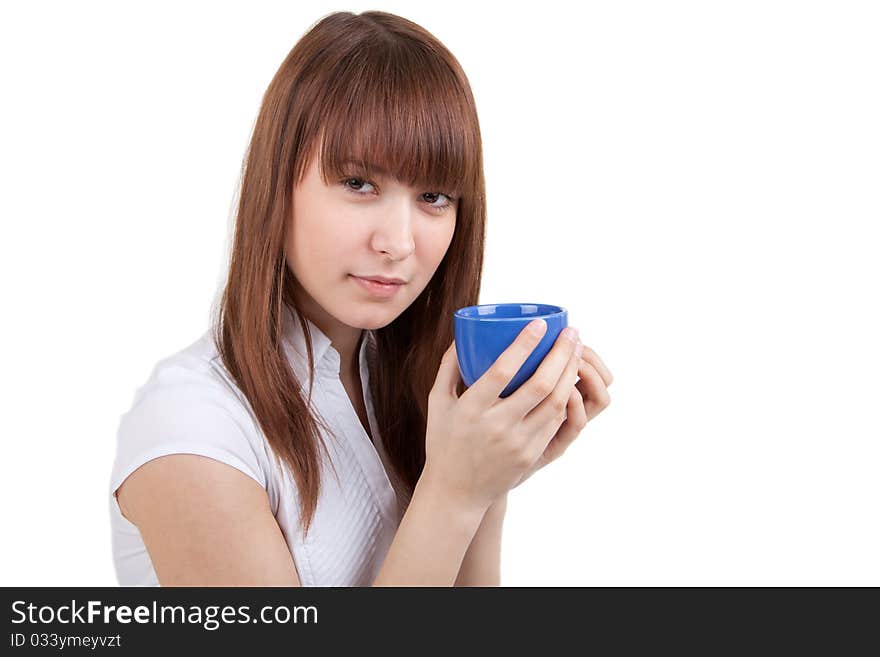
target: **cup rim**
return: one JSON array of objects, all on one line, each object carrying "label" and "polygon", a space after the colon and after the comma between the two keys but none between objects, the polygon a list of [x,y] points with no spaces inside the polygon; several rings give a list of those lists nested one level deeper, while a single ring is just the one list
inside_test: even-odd
[{"label": "cup rim", "polygon": [[[481,304],[463,307],[455,311],[454,318],[466,321],[485,322],[529,322],[535,319],[547,319],[568,313],[566,308],[554,304],[523,302],[508,302],[502,303]],[[480,308],[493,308],[509,306],[528,306],[526,305],[541,306],[557,309],[550,312],[526,316],[508,317],[469,316],[462,314],[463,312]]]}]

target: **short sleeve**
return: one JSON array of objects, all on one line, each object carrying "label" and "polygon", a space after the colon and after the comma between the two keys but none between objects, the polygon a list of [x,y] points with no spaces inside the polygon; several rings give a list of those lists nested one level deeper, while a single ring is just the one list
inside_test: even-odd
[{"label": "short sleeve", "polygon": [[246,421],[241,402],[210,373],[188,365],[159,363],[146,384],[137,390],[131,409],[121,417],[116,438],[116,454],[110,481],[110,494],[115,500],[115,492],[128,476],[144,463],[161,456],[178,453],[202,455],[230,465],[257,481],[263,488],[268,487],[263,461],[265,454],[260,437]]}]

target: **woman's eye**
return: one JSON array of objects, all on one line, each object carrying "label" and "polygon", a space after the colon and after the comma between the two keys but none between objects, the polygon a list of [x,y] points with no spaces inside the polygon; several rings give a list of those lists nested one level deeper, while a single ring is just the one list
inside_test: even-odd
[{"label": "woman's eye", "polygon": [[[375,185],[361,178],[353,176],[348,176],[340,180],[341,184],[349,191],[355,194],[365,196],[376,191]],[[443,193],[436,192],[432,193],[424,193],[421,196],[431,209],[437,211],[443,211],[451,207],[455,203],[455,198]],[[364,189],[365,185],[368,189]]]},{"label": "woman's eye", "polygon": [[[439,210],[444,210],[449,207],[451,207],[455,199],[448,195],[441,193],[426,193],[422,195],[429,204],[432,209]],[[438,201],[440,201],[441,205],[437,205]]]},{"label": "woman's eye", "polygon": [[373,186],[369,183],[359,178],[353,177],[349,177],[342,180],[342,184],[349,190],[359,194],[365,194],[370,192],[366,192],[362,191],[364,185],[371,187]]}]

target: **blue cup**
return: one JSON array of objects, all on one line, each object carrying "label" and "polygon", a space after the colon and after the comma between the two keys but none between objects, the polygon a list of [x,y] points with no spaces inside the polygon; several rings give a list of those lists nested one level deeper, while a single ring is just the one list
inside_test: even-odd
[{"label": "blue cup", "polygon": [[540,342],[501,393],[499,397],[507,397],[534,374],[540,363],[551,349],[562,330],[568,326],[568,314],[566,309],[556,305],[525,303],[504,303],[471,306],[458,309],[454,315],[454,333],[459,370],[465,385],[469,387],[484,374],[530,322],[538,318],[546,320],[547,329]]}]

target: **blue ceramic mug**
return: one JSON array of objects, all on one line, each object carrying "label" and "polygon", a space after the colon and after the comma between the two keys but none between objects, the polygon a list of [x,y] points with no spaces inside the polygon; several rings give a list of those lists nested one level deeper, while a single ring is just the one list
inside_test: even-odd
[{"label": "blue ceramic mug", "polygon": [[555,305],[526,303],[504,303],[470,306],[458,309],[454,315],[454,333],[459,370],[465,385],[469,387],[486,372],[529,323],[538,318],[546,321],[547,329],[541,340],[515,375],[501,393],[502,398],[507,397],[534,374],[540,363],[553,346],[560,332],[569,325],[567,309]]}]

